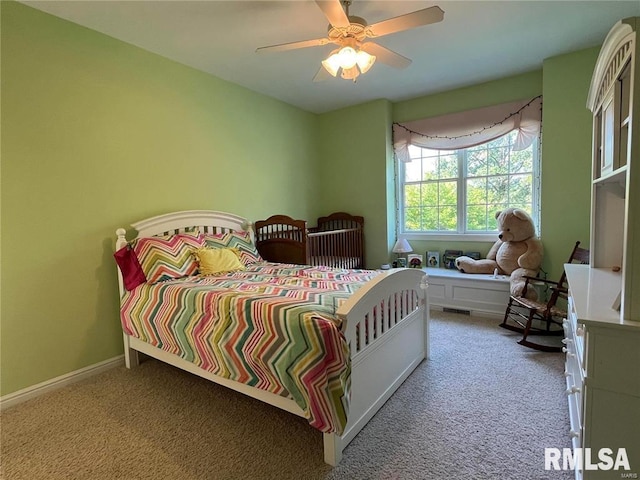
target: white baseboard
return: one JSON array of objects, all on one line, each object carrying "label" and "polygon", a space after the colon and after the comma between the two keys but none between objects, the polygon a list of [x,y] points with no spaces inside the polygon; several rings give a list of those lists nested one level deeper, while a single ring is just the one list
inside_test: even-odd
[{"label": "white baseboard", "polygon": [[77,370],[9,394],[0,397],[0,411],[41,395],[69,385],[119,366],[124,365],[124,354]]}]

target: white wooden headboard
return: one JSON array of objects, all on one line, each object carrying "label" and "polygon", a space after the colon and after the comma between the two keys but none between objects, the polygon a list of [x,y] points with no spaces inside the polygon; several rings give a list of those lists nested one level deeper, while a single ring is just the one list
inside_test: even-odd
[{"label": "white wooden headboard", "polygon": [[[251,222],[244,218],[237,215],[225,212],[205,210],[187,210],[159,215],[136,222],[131,225],[137,232],[136,238],[147,237],[183,232],[188,229],[198,227],[201,233],[208,233],[212,234],[223,233],[230,231],[249,231],[252,241],[255,241]],[[127,244],[126,229],[119,227],[116,231],[116,241],[115,252]],[[120,297],[124,295],[125,290],[121,272],[117,267],[118,274]]]}]

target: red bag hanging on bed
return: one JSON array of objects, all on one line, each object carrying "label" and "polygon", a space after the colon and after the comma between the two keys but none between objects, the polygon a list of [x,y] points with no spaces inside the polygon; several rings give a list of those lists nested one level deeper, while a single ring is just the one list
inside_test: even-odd
[{"label": "red bag hanging on bed", "polygon": [[141,284],[146,282],[147,280],[137,257],[133,249],[128,244],[113,254],[123,276],[123,281],[125,288],[129,291]]}]

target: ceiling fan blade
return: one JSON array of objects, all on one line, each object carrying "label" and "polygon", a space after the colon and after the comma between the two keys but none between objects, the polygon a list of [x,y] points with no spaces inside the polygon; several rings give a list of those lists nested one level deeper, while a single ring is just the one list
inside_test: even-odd
[{"label": "ceiling fan blade", "polygon": [[325,81],[331,78],[332,78],[332,76],[322,65],[316,74],[313,79],[313,82],[318,82]]},{"label": "ceiling fan blade", "polygon": [[428,8],[382,21],[368,26],[374,38],[430,24],[439,22],[444,19],[444,11],[437,6],[433,6]]},{"label": "ceiling fan blade", "polygon": [[403,69],[409,66],[412,62],[411,60],[389,49],[373,42],[367,42],[362,44],[361,49],[376,57],[376,62],[380,62],[395,68]]},{"label": "ceiling fan blade", "polygon": [[307,40],[281,44],[269,46],[260,47],[256,49],[257,54],[258,53],[280,51],[284,51],[302,48],[327,45],[331,41],[327,38],[321,38],[319,39]]},{"label": "ceiling fan blade", "polygon": [[349,20],[344,10],[340,0],[315,0],[316,3],[322,11],[332,26],[337,27],[348,27],[350,24]]}]

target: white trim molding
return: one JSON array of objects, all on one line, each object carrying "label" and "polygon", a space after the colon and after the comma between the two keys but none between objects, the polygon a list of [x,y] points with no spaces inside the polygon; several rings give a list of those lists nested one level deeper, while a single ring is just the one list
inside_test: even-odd
[{"label": "white trim molding", "polygon": [[0,411],[39,396],[72,384],[111,369],[120,366],[124,366],[124,354],[119,356],[91,365],[23,389],[0,397]]}]

